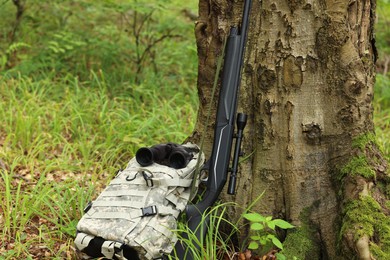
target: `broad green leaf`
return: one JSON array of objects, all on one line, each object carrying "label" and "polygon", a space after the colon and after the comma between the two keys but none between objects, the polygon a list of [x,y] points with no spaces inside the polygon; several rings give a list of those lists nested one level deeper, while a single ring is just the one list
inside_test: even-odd
[{"label": "broad green leaf", "polygon": [[259,241],[261,245],[266,245],[269,239],[265,236],[261,237],[260,237]]},{"label": "broad green leaf", "polygon": [[287,259],[286,256],[280,253],[277,253],[275,254],[278,260],[286,260]]},{"label": "broad green leaf", "polygon": [[250,249],[255,250],[259,248],[259,246],[257,242],[253,241],[251,242],[250,243],[248,247],[248,249]]},{"label": "broad green leaf", "polygon": [[258,223],[253,223],[250,228],[252,230],[258,231],[259,230],[263,230],[264,228],[264,226],[262,224]]},{"label": "broad green leaf", "polygon": [[261,222],[265,220],[265,218],[261,215],[257,213],[246,213],[248,214],[243,214],[243,217],[248,220],[252,222]]},{"label": "broad green leaf", "polygon": [[271,239],[272,243],[280,249],[283,249],[283,245],[282,244],[278,238],[274,236],[271,236]]},{"label": "broad green leaf", "polygon": [[259,240],[262,238],[259,236],[250,236],[251,240]]},{"label": "broad green leaf", "polygon": [[275,228],[275,223],[272,221],[271,221],[267,223],[267,225],[270,229],[274,230]]},{"label": "broad green leaf", "polygon": [[293,228],[295,227],[286,221],[281,219],[276,219],[272,221],[274,224],[274,225],[279,227],[283,229],[286,229]]}]

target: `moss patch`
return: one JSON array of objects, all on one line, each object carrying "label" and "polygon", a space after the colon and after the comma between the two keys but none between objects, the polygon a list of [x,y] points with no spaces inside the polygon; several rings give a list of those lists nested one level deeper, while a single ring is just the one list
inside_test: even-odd
[{"label": "moss patch", "polygon": [[381,207],[378,202],[374,200],[371,196],[361,196],[360,199],[350,201],[345,205],[344,210],[340,239],[349,232],[353,234],[355,243],[360,238],[366,235],[369,237],[372,242],[370,245],[370,249],[377,259],[390,259],[390,218],[383,213]]},{"label": "moss patch", "polygon": [[352,147],[354,148],[358,148],[362,151],[364,151],[368,145],[377,143],[376,142],[376,138],[374,134],[370,132],[368,133],[366,133],[355,138],[354,139],[352,143]]},{"label": "moss patch", "polygon": [[[361,195],[354,199],[349,200],[342,206],[341,227],[338,246],[342,249],[341,254],[349,254],[355,251],[353,243],[355,243],[362,237],[367,236],[370,241],[370,251],[376,259],[390,259],[390,221],[389,210],[390,202],[388,201],[390,193],[388,177],[385,172],[387,165],[382,156],[377,145],[375,135],[370,132],[354,138],[352,142],[352,146],[354,150],[354,154],[345,165],[341,168],[339,173],[336,175],[342,186],[339,193],[341,199],[345,198],[344,181],[346,181],[345,177],[349,176],[349,181],[353,181],[354,177],[363,177],[368,183],[370,182],[375,186],[368,188],[370,195]],[[359,188],[363,188],[364,183],[361,183]],[[356,194],[347,194],[350,196]]]},{"label": "moss patch", "polygon": [[287,257],[287,259],[295,259],[299,260],[310,259],[319,259],[312,256],[319,256],[319,251],[317,245],[310,237],[312,236],[312,232],[305,227],[300,227],[293,231],[289,232],[287,237],[283,244],[284,249],[281,253]]},{"label": "moss patch", "polygon": [[310,212],[311,207],[304,210],[301,214],[300,219],[302,223],[301,227],[299,227],[293,230],[289,231],[285,240],[283,243],[284,248],[281,253],[287,257],[287,259],[295,259],[299,260],[310,259],[320,259],[320,247],[317,241],[312,238],[315,237],[316,229],[313,223],[309,220]]},{"label": "moss patch", "polygon": [[346,176],[348,175],[351,176],[361,176],[367,179],[375,179],[376,175],[375,171],[371,168],[368,162],[366,157],[362,155],[358,156],[356,156],[351,158],[349,162],[341,169],[341,173],[340,180]]},{"label": "moss patch", "polygon": [[[381,193],[383,193],[383,194],[387,200],[390,200],[390,183],[388,182],[387,182],[381,182],[377,183],[377,186]],[[388,209],[390,210],[389,206]],[[387,181],[387,179],[385,180]]]}]

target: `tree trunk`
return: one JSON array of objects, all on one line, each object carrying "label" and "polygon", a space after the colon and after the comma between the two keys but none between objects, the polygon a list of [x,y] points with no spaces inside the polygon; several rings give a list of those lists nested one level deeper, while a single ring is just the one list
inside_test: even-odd
[{"label": "tree trunk", "polygon": [[[386,161],[382,157],[375,143],[371,106],[375,73],[374,66],[376,55],[373,36],[373,27],[375,16],[375,0],[338,1],[334,0],[265,0],[253,2],[240,93],[239,109],[250,115],[245,134],[244,149],[249,158],[240,165],[240,177],[236,196],[223,195],[224,200],[234,200],[241,205],[247,205],[265,191],[263,196],[252,210],[285,219],[299,227],[285,236],[285,255],[302,259],[336,259],[340,258],[381,259],[390,259],[390,230],[389,211],[390,179]],[[199,16],[195,29],[199,60],[198,84],[200,103],[198,119],[193,138],[197,141],[203,130],[216,68],[217,58],[221,55],[222,45],[231,25],[240,24],[243,1],[211,0],[199,0]],[[205,140],[212,140],[213,125],[209,125]],[[206,142],[205,152],[210,154],[212,142]],[[242,213],[238,210],[231,215],[236,218]]]}]

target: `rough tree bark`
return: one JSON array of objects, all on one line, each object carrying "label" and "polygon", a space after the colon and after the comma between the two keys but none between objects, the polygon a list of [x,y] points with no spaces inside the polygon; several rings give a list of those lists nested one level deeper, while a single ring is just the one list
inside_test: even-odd
[{"label": "rough tree bark", "polygon": [[[375,11],[375,0],[253,0],[240,96],[240,110],[250,115],[244,146],[247,155],[253,153],[240,167],[241,171],[236,197],[222,196],[226,200],[234,200],[241,205],[247,205],[265,191],[264,195],[253,210],[288,220],[300,228],[285,235],[285,254],[303,259],[390,259],[390,202],[390,176],[386,162],[382,157],[375,142],[372,112],[373,87],[375,74],[374,67],[376,56],[373,34]],[[195,27],[199,61],[198,83],[200,106],[194,139],[199,139],[205,120],[213,83],[217,57],[221,55],[222,45],[231,25],[240,23],[243,1],[199,0],[199,17]],[[212,141],[212,125],[206,135]],[[206,153],[211,150],[211,142],[206,142]],[[231,214],[236,219],[241,212],[236,211]]]}]

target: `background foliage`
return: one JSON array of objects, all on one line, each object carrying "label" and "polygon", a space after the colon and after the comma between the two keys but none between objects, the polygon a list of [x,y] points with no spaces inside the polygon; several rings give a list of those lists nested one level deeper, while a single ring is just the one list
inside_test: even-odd
[{"label": "background foliage", "polygon": [[[0,109],[0,205],[0,258],[11,259],[71,258],[73,254],[72,244],[77,222],[87,201],[98,194],[119,168],[124,167],[138,147],[167,141],[182,142],[192,131],[196,116],[197,106],[196,83],[197,61],[193,27],[198,1],[162,0],[157,1],[135,0],[76,0],[70,1],[6,0],[0,2]],[[375,90],[375,114],[376,132],[385,154],[389,157],[390,91],[389,68],[390,58],[390,8],[388,0],[378,0],[377,43],[379,55],[377,84]]]},{"label": "background foliage", "polygon": [[0,227],[0,258],[13,259],[71,258],[76,225],[85,203],[97,194],[119,168],[123,168],[139,147],[152,145],[159,142],[182,142],[192,132],[197,110],[196,80],[197,59],[191,14],[196,11],[196,1],[184,2],[178,0],[152,1],[94,1],[90,0],[68,1],[0,1],[0,118]]},{"label": "background foliage", "polygon": [[376,134],[384,152],[388,159],[390,159],[390,81],[390,29],[389,31],[390,23],[390,0],[378,0],[377,5],[376,43],[379,55],[379,59],[377,63],[378,68],[374,96],[374,106],[375,110],[374,117],[374,122],[376,126]]}]

